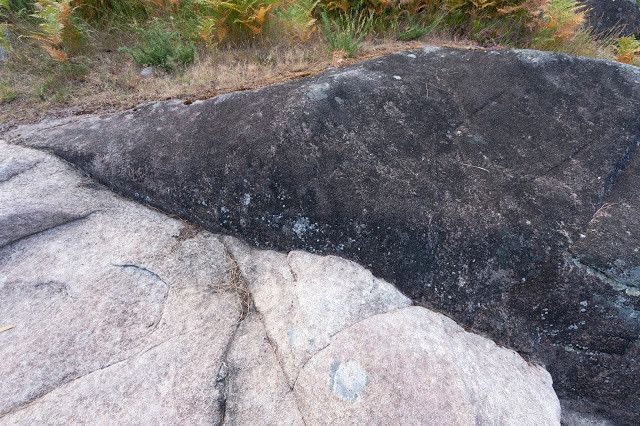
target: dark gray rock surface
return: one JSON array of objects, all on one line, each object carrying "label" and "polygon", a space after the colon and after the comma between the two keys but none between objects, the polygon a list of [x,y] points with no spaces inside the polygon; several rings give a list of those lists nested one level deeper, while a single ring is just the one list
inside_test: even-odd
[{"label": "dark gray rock surface", "polygon": [[596,32],[601,34],[618,33],[625,35],[635,35],[640,36],[640,8],[635,0],[586,0],[583,2],[588,9],[588,20],[589,24]]},{"label": "dark gray rock surface", "polygon": [[255,246],[338,254],[361,262],[378,275],[393,282],[416,302],[445,313],[460,323],[547,366],[559,396],[573,410],[629,424],[640,422],[640,349],[639,216],[640,70],[630,66],[529,51],[466,51],[430,48],[378,59],[308,79],[188,104],[176,101],[148,104],[118,115],[82,117],[17,129],[7,139],[52,151],[122,193],[188,219],[214,231],[240,236]]},{"label": "dark gray rock surface", "polygon": [[443,315],[414,305],[391,284],[373,276],[366,268],[345,259],[294,251],[287,254],[253,249],[233,237],[216,235],[120,197],[82,175],[55,156],[0,141],[0,226],[6,239],[0,242],[0,425],[262,425],[351,424],[531,424],[560,425],[561,408],[548,371],[486,338],[469,332]]}]

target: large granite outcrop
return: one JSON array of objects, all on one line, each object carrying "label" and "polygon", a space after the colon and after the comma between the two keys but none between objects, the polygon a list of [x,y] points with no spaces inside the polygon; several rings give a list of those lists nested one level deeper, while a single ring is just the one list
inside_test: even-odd
[{"label": "large granite outcrop", "polygon": [[468,332],[443,315],[415,306],[391,285],[355,263],[332,256],[324,257],[302,252],[285,254],[251,249],[233,238],[218,236],[119,197],[77,173],[59,159],[37,151],[0,143],[0,377],[0,424],[276,424],[381,423],[464,424],[560,424],[560,406],[548,371],[487,339]]},{"label": "large granite outcrop", "polygon": [[429,48],[419,51],[396,54],[302,80],[253,91],[224,95],[204,101],[152,103],[115,115],[80,117],[18,129],[9,135],[13,141],[49,150],[81,168],[116,191],[190,220],[210,230],[238,235],[256,247],[336,254],[359,262],[395,285],[416,303],[436,310],[549,368],[556,391],[570,410],[630,423],[640,422],[640,231],[637,226],[639,212],[640,70],[631,66],[530,51],[469,51]]}]

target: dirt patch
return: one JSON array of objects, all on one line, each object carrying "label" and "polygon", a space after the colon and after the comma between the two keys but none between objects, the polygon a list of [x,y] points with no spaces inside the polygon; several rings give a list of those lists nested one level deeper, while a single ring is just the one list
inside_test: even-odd
[{"label": "dirt patch", "polygon": [[107,113],[131,108],[143,102],[173,99],[184,99],[187,103],[229,92],[248,90],[286,81],[315,75],[329,68],[345,66],[393,52],[418,48],[426,45],[477,48],[475,44],[469,41],[433,37],[424,41],[402,42],[384,39],[365,42],[357,58],[334,58],[320,42],[311,42],[304,45],[277,45],[266,48],[260,46],[222,49],[200,53],[196,62],[182,73],[172,75],[160,72],[145,78],[140,75],[140,68],[122,58],[122,53],[115,51],[104,51],[94,62],[86,74],[78,76],[71,70],[59,76],[43,73],[27,73],[24,69],[38,66],[30,58],[20,57],[17,64],[0,67],[0,77],[17,95],[8,102],[0,102],[0,131],[5,131],[19,124],[34,123],[46,118],[55,118],[92,113]]}]

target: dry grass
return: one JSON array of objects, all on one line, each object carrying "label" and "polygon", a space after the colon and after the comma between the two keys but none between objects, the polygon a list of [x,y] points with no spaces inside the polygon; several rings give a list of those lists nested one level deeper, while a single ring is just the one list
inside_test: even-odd
[{"label": "dry grass", "polygon": [[[46,117],[59,117],[82,113],[114,111],[129,108],[146,101],[177,98],[191,100],[208,98],[219,94],[233,91],[253,89],[267,85],[313,75],[333,66],[344,66],[392,52],[417,48],[426,44],[468,47],[475,44],[446,37],[440,38],[433,37],[419,42],[402,42],[381,38],[365,41],[356,57],[334,59],[320,39],[302,44],[277,44],[270,46],[248,46],[199,51],[196,62],[182,73],[168,74],[161,72],[146,78],[140,77],[140,69],[121,53],[114,50],[102,50],[86,67],[86,74],[74,69],[55,73],[41,67],[43,58],[36,55],[24,55],[14,59],[12,67],[0,67],[0,80],[17,95],[9,102],[0,102],[0,130],[13,125],[38,121]],[[60,67],[59,63],[51,67]]]},{"label": "dry grass", "polygon": [[229,283],[230,289],[238,296],[238,310],[240,314],[240,320],[244,319],[247,315],[255,309],[250,291],[249,290],[248,285],[244,277],[237,262],[231,254],[227,252],[227,256],[230,267],[227,272],[229,277]]},{"label": "dry grass", "polygon": [[[202,24],[217,16],[214,10],[200,10],[194,15],[191,0],[154,0],[148,4],[156,12],[143,14],[141,24],[132,9],[113,10],[113,5],[138,5],[143,3],[131,0],[118,0],[99,10],[102,19],[86,19],[83,26],[70,19],[69,13],[86,14],[87,10],[77,8],[49,16],[45,9],[38,9],[42,20],[26,19],[24,15],[5,15],[12,29],[6,38],[15,49],[8,64],[0,66],[0,131],[16,124],[39,121],[43,118],[125,109],[146,101],[177,98],[188,100],[201,99],[232,91],[245,90],[316,74],[329,67],[343,66],[391,52],[415,48],[425,44],[476,48],[476,43],[455,39],[462,36],[487,46],[506,45],[564,52],[576,55],[616,59],[634,63],[640,60],[640,47],[635,39],[619,40],[616,34],[600,36],[585,27],[585,9],[575,0],[518,0],[516,6],[500,9],[499,2],[461,0],[458,18],[446,8],[428,11],[420,7],[433,3],[422,0],[403,2],[388,2],[381,9],[376,2],[354,3],[339,14],[332,5],[305,0],[291,0],[303,8],[289,10],[281,0],[234,0],[228,4],[244,5],[250,20],[231,20],[242,28],[230,28],[219,34],[201,40]],[[142,78],[138,64],[150,64],[174,72],[168,74],[158,69],[153,75]],[[411,37],[423,37],[417,42],[399,42],[412,27]],[[64,34],[81,37],[77,44],[73,36],[64,42]],[[277,4],[282,7],[277,12],[265,6]],[[228,43],[212,43],[212,39],[228,39]],[[273,13],[274,25],[269,25],[268,12]],[[70,0],[56,0],[55,4],[68,5]],[[199,49],[193,64],[194,43]],[[322,25],[317,24],[318,12],[323,18]],[[91,6],[93,0],[78,3]],[[59,24],[51,26],[48,18]],[[42,33],[43,25],[50,30]],[[189,55],[178,55],[179,50]]]}]

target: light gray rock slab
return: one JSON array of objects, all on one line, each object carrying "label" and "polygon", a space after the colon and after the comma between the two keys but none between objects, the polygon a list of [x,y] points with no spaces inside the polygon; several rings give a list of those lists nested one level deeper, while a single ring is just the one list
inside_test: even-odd
[{"label": "light gray rock slab", "polygon": [[286,379],[276,355],[275,351],[268,338],[259,314],[252,312],[241,324],[232,345],[227,362],[227,368],[228,382],[226,400],[225,420],[228,424],[267,425],[302,425],[303,421],[298,409],[294,394]]},{"label": "light gray rock slab", "polygon": [[11,328],[0,333],[0,423],[145,423],[173,424],[177,422],[208,423],[220,416],[215,379],[239,318],[238,297],[229,284],[230,260],[224,247],[215,235],[198,231],[158,212],[122,199],[79,175],[67,165],[51,156],[0,142],[0,325]]},{"label": "light gray rock slab", "polygon": [[499,347],[489,339],[467,332],[449,318],[420,307],[410,307],[370,317],[346,329],[333,337],[331,344],[308,361],[301,372],[295,388],[303,415],[308,424],[426,424],[467,425],[471,424],[530,425],[551,425],[560,423],[560,405],[552,387],[551,376],[541,367],[529,364],[513,351]]},{"label": "light gray rock slab", "polygon": [[385,281],[375,277],[367,270],[350,261],[334,256],[320,256],[298,251],[291,252],[287,255],[271,251],[254,250],[232,238],[225,238],[225,242],[233,254],[246,278],[256,309],[263,317],[268,336],[274,344],[289,383],[293,383],[301,366],[314,354],[329,344],[332,336],[345,328],[373,315],[409,306],[411,301]]}]

